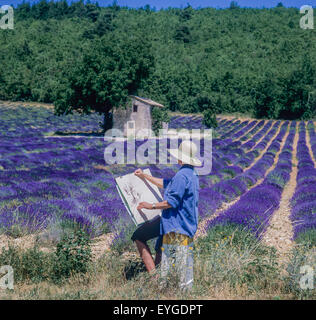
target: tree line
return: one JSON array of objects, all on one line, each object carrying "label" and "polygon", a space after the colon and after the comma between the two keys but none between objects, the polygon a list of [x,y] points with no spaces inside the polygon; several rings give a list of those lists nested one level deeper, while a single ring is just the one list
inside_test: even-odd
[{"label": "tree line", "polygon": [[34,4],[23,2],[15,8],[15,24],[13,30],[0,30],[0,99],[48,102],[55,103],[56,114],[64,114],[75,110],[87,113],[95,110],[105,114],[105,122],[110,120],[106,117],[113,107],[124,106],[128,95],[133,94],[149,97],[167,106],[169,110],[187,113],[203,112],[207,118],[212,119],[214,114],[238,112],[247,113],[259,118],[290,119],[307,119],[315,116],[316,92],[315,86],[316,38],[314,30],[304,30],[299,27],[300,14],[297,8],[285,8],[280,4],[270,9],[259,9],[241,8],[234,1],[228,9],[199,8],[194,10],[190,5],[184,8],[171,8],[160,10],[147,6],[137,9],[118,6],[115,2],[107,7],[101,7],[96,3],[79,1],[69,4],[65,1],[50,1],[42,0]]}]

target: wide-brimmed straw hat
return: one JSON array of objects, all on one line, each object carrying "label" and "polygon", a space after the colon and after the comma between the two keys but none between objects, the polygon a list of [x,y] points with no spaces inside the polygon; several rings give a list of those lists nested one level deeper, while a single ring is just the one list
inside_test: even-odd
[{"label": "wide-brimmed straw hat", "polygon": [[179,160],[181,160],[183,164],[188,164],[194,166],[201,166],[202,164],[200,160],[196,157],[197,149],[197,147],[194,142],[188,140],[184,140],[180,145],[178,149],[169,149],[169,153],[174,157]]}]

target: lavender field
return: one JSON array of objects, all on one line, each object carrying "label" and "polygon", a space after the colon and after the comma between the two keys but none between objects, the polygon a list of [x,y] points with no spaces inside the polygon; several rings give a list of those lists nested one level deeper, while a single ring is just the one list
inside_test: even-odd
[{"label": "lavender field", "polygon": [[[92,282],[91,290],[101,289],[99,297],[114,298],[137,297],[143,289],[154,297],[157,293],[155,287],[145,276],[135,282],[127,280],[130,266],[141,265],[140,258],[130,258],[137,255],[130,236],[135,227],[119,197],[114,180],[119,175],[132,172],[138,167],[149,168],[155,177],[170,178],[178,171],[178,165],[171,164],[141,165],[108,165],[104,159],[104,151],[109,142],[105,141],[100,128],[101,116],[94,114],[84,116],[77,114],[55,117],[52,105],[0,102],[0,129],[1,133],[0,154],[0,249],[8,248],[7,244],[12,242],[29,251],[38,239],[42,250],[54,255],[55,245],[66,235],[76,230],[84,230],[92,242],[92,251],[95,261],[101,261],[104,269],[96,278],[105,277],[103,281]],[[301,266],[315,247],[316,221],[316,130],[314,121],[290,121],[260,120],[218,116],[218,127],[213,131],[212,150],[212,169],[209,175],[200,175],[199,212],[199,226],[196,234],[197,252],[195,264],[195,277],[200,286],[214,289],[220,283],[240,284],[245,280],[247,285],[271,282],[274,291],[282,276],[275,274],[275,262],[269,260],[273,254],[263,247],[264,243],[275,252],[278,263],[285,263],[289,271],[289,280],[282,280],[283,286],[297,297],[302,297],[302,290],[298,288]],[[171,129],[194,129],[203,128],[201,115],[172,115],[169,125]],[[206,254],[200,255],[199,246],[208,248]],[[86,289],[75,286],[68,289],[82,292]],[[1,260],[9,256],[5,251],[1,251]],[[43,290],[40,297],[50,298]],[[121,281],[119,291],[117,291],[117,281]],[[19,293],[27,299],[29,293]],[[264,297],[268,288],[261,291]],[[138,148],[143,142],[137,141]],[[212,281],[208,280],[211,273]]]},{"label": "lavender field", "polygon": [[[106,165],[103,155],[106,144],[100,131],[101,116],[94,114],[85,117],[77,114],[60,117],[54,116],[52,107],[2,102],[0,106],[1,123],[0,166],[0,233],[6,236],[16,238],[31,234],[40,234],[51,240],[58,239],[62,233],[77,226],[87,231],[92,238],[111,233],[116,239],[124,235],[124,228],[133,227],[115,187],[114,178],[118,175],[131,172],[139,165]],[[279,209],[281,199],[293,168],[294,157],[298,159],[298,172],[295,178],[295,192],[291,196],[291,219],[293,226],[291,242],[302,233],[316,232],[316,194],[315,190],[316,180],[315,158],[316,154],[315,128],[313,121],[308,122],[228,119],[219,117],[213,145],[212,171],[209,175],[200,177],[200,190],[199,213],[201,222],[198,236],[217,225],[239,225],[253,232],[258,238],[263,237],[275,212]],[[198,116],[172,116],[169,126],[173,129],[185,128],[194,129],[202,127],[202,117]],[[177,165],[144,165],[140,167],[150,167],[153,175],[160,177],[171,177],[177,170]],[[295,134],[299,134],[297,150],[292,150]]]}]

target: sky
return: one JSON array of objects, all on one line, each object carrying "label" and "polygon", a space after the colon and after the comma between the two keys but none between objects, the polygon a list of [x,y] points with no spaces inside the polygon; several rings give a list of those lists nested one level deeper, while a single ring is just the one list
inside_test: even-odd
[{"label": "sky", "polygon": [[[225,8],[229,7],[231,0],[190,0],[192,1],[184,0],[117,0],[118,5],[122,6],[126,6],[136,8],[142,7],[148,3],[151,7],[154,7],[158,10],[162,8],[175,7],[186,7],[188,2],[193,8],[204,7]],[[295,7],[299,8],[303,5],[307,5],[316,6],[316,0],[249,0],[237,0],[238,5],[242,7],[251,7],[260,8],[264,7],[266,8],[275,7],[281,1],[285,7]],[[0,5],[16,5],[22,2],[24,0],[0,0]],[[114,0],[98,0],[100,6],[106,6],[112,4]],[[95,2],[97,0],[91,0],[91,2]],[[73,0],[67,0],[69,3]],[[75,3],[78,0],[74,0]],[[32,2],[38,2],[36,1],[31,1]]]}]

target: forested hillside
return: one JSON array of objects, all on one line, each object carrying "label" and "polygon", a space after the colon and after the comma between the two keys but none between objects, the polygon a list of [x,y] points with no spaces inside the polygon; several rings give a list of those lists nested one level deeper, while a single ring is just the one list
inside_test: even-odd
[{"label": "forested hillside", "polygon": [[[316,30],[304,30],[299,27],[300,14],[298,9],[279,6],[272,9],[243,9],[235,5],[228,9],[220,10],[209,8],[195,10],[189,6],[184,9],[153,10],[148,6],[141,9],[122,8],[114,4],[107,8],[89,3],[78,2],[68,5],[66,1],[52,2],[40,1],[37,5],[21,4],[15,10],[14,30],[0,30],[0,100],[28,100],[64,104],[80,91],[84,97],[78,103],[84,104],[86,100],[101,101],[98,95],[104,86],[115,87],[114,93],[117,97],[132,93],[147,96],[164,104],[172,111],[199,112],[209,109],[215,112],[246,112],[258,117],[293,119],[315,117],[316,94],[315,83],[316,59]],[[99,85],[93,82],[90,69],[88,78],[84,71],[87,65],[98,73],[102,64],[106,64],[107,73],[99,73],[103,78]],[[100,56],[96,65],[93,55],[105,54]],[[114,76],[108,77],[112,67]],[[122,103],[119,98],[112,103]],[[91,85],[91,91],[84,92]],[[106,89],[102,95],[108,95]],[[111,59],[103,58],[111,55]]]}]

